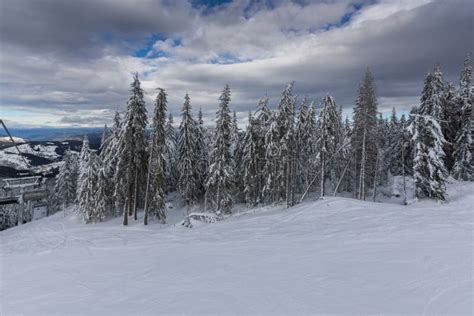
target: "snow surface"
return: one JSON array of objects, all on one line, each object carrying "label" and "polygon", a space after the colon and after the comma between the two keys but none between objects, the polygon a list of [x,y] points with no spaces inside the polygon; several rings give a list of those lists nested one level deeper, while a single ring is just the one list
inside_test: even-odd
[{"label": "snow surface", "polygon": [[[18,146],[19,150],[23,153],[30,154],[40,157],[49,159],[54,160],[60,157],[60,155],[56,153],[57,146],[52,143],[48,143],[45,145],[39,144],[33,145],[26,143],[28,144],[23,144]],[[16,147],[12,146],[4,149],[3,151],[8,154],[13,154],[18,155],[18,151],[17,151]]]},{"label": "snow surface", "polygon": [[170,225],[153,224],[146,227],[132,220],[128,227],[120,226],[120,219],[93,225],[84,225],[73,215],[56,214],[50,217],[0,232],[1,245],[0,258],[1,270],[0,315],[53,315],[118,315],[129,314],[152,315],[275,315],[366,314],[471,315],[473,310],[473,227],[474,183],[455,182],[449,185],[449,203],[441,204],[431,201],[421,201],[405,206],[392,203],[373,203],[344,198],[334,198],[304,203],[289,209],[279,206],[240,211],[234,216],[213,224],[201,224],[189,229],[180,226],[183,209],[173,208],[168,213]]},{"label": "snow surface", "polygon": [[[20,156],[15,146],[11,146],[0,150],[0,166],[6,166],[14,168],[18,170],[25,170],[29,169],[29,166],[25,163],[25,159],[30,165],[32,160],[28,157]],[[35,156],[48,159],[53,161],[58,159],[61,156],[56,152],[57,146],[53,143],[47,143],[47,145],[38,144],[34,145],[27,143],[18,146],[18,147],[22,153],[35,155]],[[36,172],[43,172],[51,170],[51,169],[59,166],[64,162],[60,161],[50,163],[38,166],[31,167],[31,171]]]},{"label": "snow surface", "polygon": [[[18,137],[14,137],[14,136],[12,137],[14,142],[18,144],[19,143],[23,143],[27,142],[22,138]],[[11,138],[8,136],[4,136],[0,137],[0,142],[5,142],[9,143],[11,142]]]}]

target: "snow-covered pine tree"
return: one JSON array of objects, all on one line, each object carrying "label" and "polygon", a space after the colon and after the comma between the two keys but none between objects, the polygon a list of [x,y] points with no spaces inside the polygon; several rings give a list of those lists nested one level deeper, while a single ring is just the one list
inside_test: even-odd
[{"label": "snow-covered pine tree", "polygon": [[[341,121],[342,133],[342,141],[341,148],[337,162],[337,179],[336,187],[334,191],[334,196],[340,191],[351,192],[353,188],[354,179],[352,178],[353,174],[349,170],[350,165],[352,157],[351,139],[352,137],[352,125],[347,115],[343,123]],[[342,113],[340,110],[341,116],[342,118]]]},{"label": "snow-covered pine tree", "polygon": [[200,107],[198,114],[197,129],[197,135],[196,139],[198,152],[198,161],[199,163],[197,169],[199,181],[199,191],[202,196],[205,192],[205,184],[207,177],[207,173],[209,165],[209,153],[208,138],[207,131],[204,125],[202,110]]},{"label": "snow-covered pine tree", "polygon": [[[319,125],[320,136],[318,144],[318,155],[320,159],[320,193],[321,197],[325,196],[326,184],[326,180],[330,175],[330,170],[335,170],[335,156],[340,152],[339,148],[342,144],[343,130],[341,125],[341,119],[339,110],[332,96],[326,95],[322,101],[322,108],[319,117],[318,125]],[[333,181],[337,181],[336,179],[332,179]]]},{"label": "snow-covered pine tree", "polygon": [[402,159],[404,168],[402,169],[406,175],[413,175],[413,161],[414,153],[413,147],[412,136],[409,129],[409,123],[404,113],[402,115],[399,122],[400,126],[400,132],[401,136],[399,141],[404,144],[403,151],[403,155]]},{"label": "snow-covered pine tree", "polygon": [[166,192],[171,192],[176,190],[176,188],[178,177],[178,173],[176,169],[176,163],[177,133],[175,127],[173,126],[174,122],[172,114],[170,113],[167,121],[165,130],[166,138],[166,153],[165,157],[166,179]]},{"label": "snow-covered pine tree", "polygon": [[229,85],[226,85],[219,99],[220,103],[218,111],[217,111],[214,147],[212,151],[206,187],[208,195],[214,203],[216,208],[216,213],[230,213],[233,202],[232,195],[234,171],[233,168],[234,165],[231,150],[232,119],[230,113],[229,104],[231,100],[231,93]]},{"label": "snow-covered pine tree", "polygon": [[353,115],[354,124],[353,126],[351,144],[353,151],[353,163],[354,193],[357,198],[361,199],[365,199],[367,190],[372,187],[375,175],[375,170],[377,158],[377,141],[376,137],[377,125],[377,101],[375,89],[374,78],[370,70],[368,68],[359,89]]},{"label": "snow-covered pine tree", "polygon": [[281,182],[284,181],[282,173],[280,171],[280,163],[279,159],[280,155],[280,137],[277,119],[278,114],[275,111],[268,122],[268,129],[265,134],[265,162],[263,175],[265,176],[262,197],[264,201],[275,203],[279,202],[281,197],[280,190],[281,192]]},{"label": "snow-covered pine tree", "polygon": [[118,156],[114,177],[115,189],[114,197],[117,208],[123,208],[123,225],[128,225],[128,216],[133,214],[134,209],[136,210],[138,199],[138,192],[143,192],[146,190],[139,190],[144,182],[146,183],[146,151],[145,130],[147,123],[146,110],[143,92],[140,86],[140,82],[137,75],[135,75],[131,87],[129,99],[127,103],[127,109],[122,123],[117,142],[115,151]]},{"label": "snow-covered pine tree", "polygon": [[144,225],[148,225],[148,217],[151,216],[156,218],[162,223],[164,223],[166,219],[165,206],[165,171],[166,167],[165,162],[165,156],[167,151],[166,136],[166,121],[167,99],[167,95],[164,89],[158,88],[159,92],[156,98],[153,121],[153,129],[149,146],[149,154],[147,180],[145,200],[144,221]]},{"label": "snow-covered pine tree", "polygon": [[268,130],[270,121],[272,116],[272,112],[268,106],[269,99],[266,97],[259,101],[256,112],[253,118],[253,122],[255,126],[256,130],[257,137],[256,150],[258,165],[258,191],[260,192],[258,201],[259,203],[263,201],[263,189],[267,178],[265,172],[263,172],[265,168],[266,156],[265,136]]},{"label": "snow-covered pine tree", "polygon": [[279,143],[280,147],[279,156],[280,167],[279,170],[284,180],[281,184],[280,191],[281,196],[285,197],[287,207],[293,206],[295,202],[295,168],[296,164],[295,157],[295,106],[296,98],[293,94],[294,82],[291,82],[283,92],[279,103],[277,121],[280,138]]},{"label": "snow-covered pine tree", "polygon": [[257,152],[258,136],[258,127],[250,112],[249,115],[249,120],[243,141],[242,160],[243,186],[244,199],[247,205],[254,206],[259,203],[260,197],[259,178],[260,174],[258,156]]},{"label": "snow-covered pine tree", "polygon": [[120,114],[116,111],[114,118],[114,124],[111,130],[107,134],[106,138],[101,144],[101,149],[99,157],[100,166],[99,168],[98,181],[99,185],[104,192],[100,193],[104,195],[100,197],[104,209],[107,215],[115,216],[117,215],[117,211],[115,207],[114,194],[114,186],[113,181],[117,162],[119,158],[116,151],[120,130]]},{"label": "snow-covered pine tree", "polygon": [[448,173],[444,164],[444,153],[443,146],[445,142],[440,122],[443,113],[442,107],[444,88],[442,82],[442,74],[438,65],[433,74],[428,74],[426,78],[420,105],[416,110],[413,121],[410,127],[414,144],[414,167],[415,193],[418,198],[428,197],[441,200],[445,200],[445,189],[444,184]]},{"label": "snow-covered pine tree", "polygon": [[454,165],[454,147],[456,140],[456,135],[460,128],[460,112],[456,89],[452,83],[448,82],[444,87],[443,101],[442,104],[443,109],[442,115],[440,123],[442,128],[443,134],[446,141],[444,145],[445,159],[445,165],[449,173]]},{"label": "snow-covered pine tree", "polygon": [[243,176],[244,175],[243,170],[243,142],[244,134],[238,130],[235,137],[234,144],[235,142],[235,147],[233,155],[233,165],[232,169],[234,170],[234,197],[235,201],[239,201],[244,200],[244,192],[243,194],[244,189]]},{"label": "snow-covered pine tree", "polygon": [[460,109],[460,127],[456,137],[454,149],[454,166],[452,172],[453,175],[456,179],[465,181],[474,180],[474,163],[472,155],[473,144],[472,137],[473,126],[471,126],[473,119],[472,109],[474,100],[473,87],[471,79],[472,70],[471,59],[471,54],[468,54],[464,62],[464,67],[460,76],[460,85],[458,99],[458,106]]},{"label": "snow-covered pine tree", "polygon": [[182,117],[179,129],[179,133],[177,151],[177,168],[179,173],[178,184],[178,189],[185,203],[188,208],[198,200],[200,191],[200,187],[199,174],[197,169],[199,166],[199,150],[197,140],[198,132],[198,128],[196,123],[192,116],[190,100],[189,96],[186,92],[184,103],[182,109]]},{"label": "snow-covered pine tree", "polygon": [[389,143],[389,138],[387,137],[390,133],[390,124],[388,120],[384,119],[381,113],[379,113],[376,134],[377,153],[376,160],[376,166],[374,178],[373,189],[373,201],[375,202],[377,187],[381,185],[386,184],[388,180],[390,163],[389,158],[389,152],[388,148],[390,144]]},{"label": "snow-covered pine tree", "polygon": [[401,147],[403,144],[400,140],[401,135],[403,131],[402,130],[401,125],[397,116],[395,108],[393,107],[388,128],[387,141],[387,155],[388,169],[392,175],[397,176],[402,174],[402,152]]},{"label": "snow-covered pine tree", "polygon": [[[306,187],[309,186],[312,180],[319,175],[319,162],[318,147],[319,139],[321,135],[318,124],[317,119],[317,115],[316,102],[312,101],[308,109],[306,121],[306,131],[308,142],[306,149],[308,159],[306,163],[308,169],[307,182],[306,180],[307,185],[304,190],[309,189]],[[311,190],[315,188],[309,188]]]},{"label": "snow-covered pine tree", "polygon": [[306,189],[308,182],[310,167],[307,163],[310,161],[311,155],[310,133],[307,126],[308,112],[309,111],[307,101],[308,103],[306,96],[301,102],[299,110],[296,121],[295,132],[296,148],[295,152],[296,166],[295,174],[296,180],[296,192],[300,192]]},{"label": "snow-covered pine tree", "polygon": [[86,167],[90,166],[89,165],[89,161],[91,153],[91,151],[89,145],[89,141],[87,136],[86,134],[83,138],[83,142],[81,150],[79,154],[77,174],[77,181],[76,190],[77,194],[76,195],[77,201],[81,200],[84,193],[82,191],[81,182],[82,184],[87,176]]},{"label": "snow-covered pine tree", "polygon": [[54,201],[51,206],[54,211],[56,211],[71,204],[75,202],[77,193],[77,160],[74,154],[68,149],[64,152],[63,159],[63,164],[60,166],[58,175],[56,177],[55,185],[53,191],[53,199]]},{"label": "snow-covered pine tree", "polygon": [[111,184],[111,180],[109,177],[109,172],[103,160],[101,163],[99,156],[97,158],[96,189],[95,205],[97,214],[100,214],[101,220],[108,216],[115,216],[114,206],[113,199],[113,187]]},{"label": "snow-covered pine tree", "polygon": [[82,176],[78,185],[80,189],[81,194],[78,198],[78,213],[82,216],[84,223],[93,223],[101,221],[105,218],[102,207],[97,207],[98,187],[98,179],[97,175],[98,169],[98,159],[95,153],[91,152],[88,159],[82,161],[81,174]]}]

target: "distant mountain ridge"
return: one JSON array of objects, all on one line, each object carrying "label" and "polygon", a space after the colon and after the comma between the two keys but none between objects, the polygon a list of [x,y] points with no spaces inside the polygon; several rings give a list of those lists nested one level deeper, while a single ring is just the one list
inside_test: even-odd
[{"label": "distant mountain ridge", "polygon": [[[98,137],[102,134],[103,128],[9,128],[12,136],[21,138],[26,140],[33,141],[37,141],[66,140],[71,139],[71,140],[80,138],[81,140],[84,135],[88,135],[90,139],[91,138]],[[3,131],[0,136],[4,137],[5,132]]]}]

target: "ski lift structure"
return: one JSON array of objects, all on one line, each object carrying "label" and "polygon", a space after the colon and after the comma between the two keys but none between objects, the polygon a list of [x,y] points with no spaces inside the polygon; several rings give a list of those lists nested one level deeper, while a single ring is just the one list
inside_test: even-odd
[{"label": "ski lift structure", "polygon": [[[45,180],[42,175],[35,175],[30,171],[31,176],[15,178],[9,178],[3,179],[3,189],[6,195],[4,197],[0,197],[0,205],[19,204],[18,211],[18,226],[24,223],[27,214],[31,215],[31,219],[34,220],[44,217],[48,215],[47,202],[49,191],[44,188]],[[27,166],[30,167],[28,160],[23,155],[10,133],[3,120],[0,119],[1,124]]]}]

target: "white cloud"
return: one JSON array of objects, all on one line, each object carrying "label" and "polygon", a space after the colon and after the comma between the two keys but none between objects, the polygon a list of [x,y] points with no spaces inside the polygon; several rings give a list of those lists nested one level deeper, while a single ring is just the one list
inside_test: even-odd
[{"label": "white cloud", "polygon": [[[232,90],[232,105],[239,113],[239,118],[245,119],[249,109],[254,109],[259,98],[268,93],[274,107],[281,91],[288,81],[296,80],[296,92],[316,99],[327,93],[333,94],[338,102],[346,107],[345,113],[349,113],[359,82],[366,66],[372,66],[377,81],[381,111],[388,111],[393,105],[404,111],[416,101],[424,75],[437,62],[441,62],[449,78],[456,79],[464,55],[473,45],[458,39],[470,33],[465,24],[472,20],[472,12],[462,6],[469,6],[470,1],[459,1],[459,8],[442,2],[416,1],[386,1],[362,8],[347,25],[326,30],[325,25],[338,23],[344,15],[355,10],[351,1],[309,3],[303,6],[287,1],[278,2],[274,8],[249,1],[239,1],[212,9],[204,14],[200,9],[193,9],[185,2],[178,2],[173,11],[166,7],[160,14],[173,21],[164,29],[169,38],[158,40],[151,45],[155,51],[166,52],[165,56],[156,59],[153,51],[145,58],[131,56],[128,41],[124,49],[115,42],[101,42],[100,54],[87,57],[45,51],[19,45],[15,42],[4,42],[0,54],[0,109],[10,112],[17,110],[29,115],[29,110],[48,112],[48,125],[64,124],[64,115],[75,115],[75,121],[81,124],[101,124],[110,121],[112,111],[124,109],[132,73],[139,72],[146,95],[147,104],[150,111],[157,87],[166,88],[169,98],[169,109],[175,116],[179,113],[185,93],[189,91],[195,114],[200,106],[209,120],[213,120],[220,92],[225,83],[230,83]],[[139,9],[133,9],[134,15],[148,18],[151,10],[157,10],[156,1],[146,0]],[[173,29],[172,25],[181,19],[188,20],[181,26]],[[125,3],[116,13],[132,9]],[[236,62],[230,64],[208,63],[212,61],[222,62],[230,60]],[[152,34],[157,33],[153,27],[145,27]],[[108,115],[98,115],[95,111],[104,111]],[[33,122],[35,118],[29,118],[24,121]],[[38,115],[37,120],[43,120],[44,116]],[[17,114],[14,121],[20,121]]]}]

